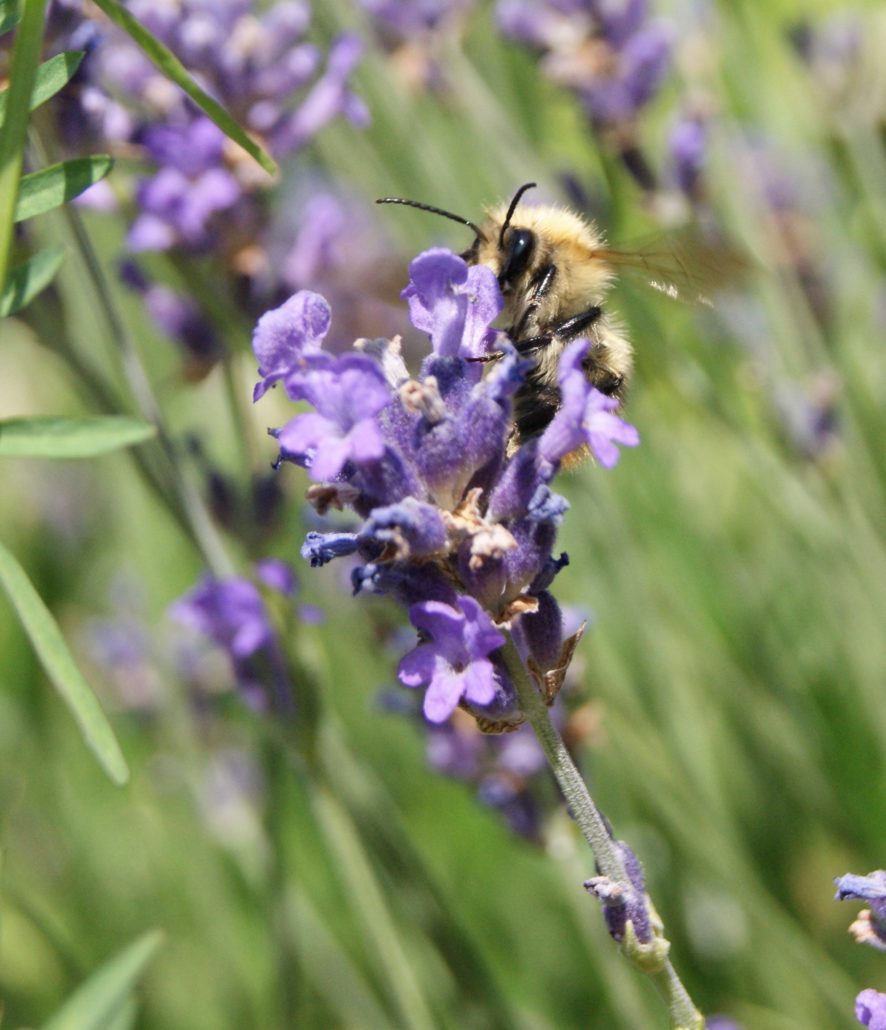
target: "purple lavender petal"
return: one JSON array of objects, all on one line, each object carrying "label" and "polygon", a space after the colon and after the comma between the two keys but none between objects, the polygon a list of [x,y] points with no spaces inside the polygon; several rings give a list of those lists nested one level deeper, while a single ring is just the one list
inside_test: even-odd
[{"label": "purple lavender petal", "polygon": [[259,319],[253,335],[252,346],[259,363],[259,374],[263,380],[255,386],[254,400],[258,400],[274,382],[285,377],[298,367],[304,355],[319,352],[330,325],[331,311],[327,301],[321,295],[307,291],[299,291],[279,307],[266,313]]},{"label": "purple lavender petal", "polygon": [[504,638],[494,627],[490,619],[473,598],[462,596],[457,599],[457,608],[435,601],[427,601],[412,605],[409,617],[416,627],[432,638],[429,642],[421,644],[401,660],[399,676],[407,686],[428,685],[424,703],[425,714],[431,722],[442,722],[451,714],[461,698],[485,706],[496,696],[495,674],[487,656],[504,643]]}]

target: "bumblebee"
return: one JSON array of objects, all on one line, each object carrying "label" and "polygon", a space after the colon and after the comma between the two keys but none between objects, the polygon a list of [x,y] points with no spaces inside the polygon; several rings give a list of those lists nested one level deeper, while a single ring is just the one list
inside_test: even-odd
[{"label": "bumblebee", "polygon": [[518,352],[535,362],[515,400],[515,428],[518,442],[541,432],[551,421],[559,405],[558,371],[561,354],[572,340],[584,336],[591,344],[583,366],[589,381],[604,394],[623,400],[632,369],[632,347],[619,323],[602,305],[616,277],[616,265],[629,254],[608,249],[597,226],[563,207],[521,204],[522,196],[537,184],[528,182],[519,188],[510,203],[491,209],[481,225],[439,208],[401,198],[381,198],[376,202],[404,204],[442,216],[470,227],[476,235],[473,244],[461,255],[468,264],[487,266],[495,273],[504,299],[505,330]]}]

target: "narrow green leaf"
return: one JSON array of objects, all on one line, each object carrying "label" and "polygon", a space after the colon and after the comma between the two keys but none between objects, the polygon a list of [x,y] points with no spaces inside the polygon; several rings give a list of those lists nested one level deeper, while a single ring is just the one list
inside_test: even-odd
[{"label": "narrow green leaf", "polygon": [[[80,64],[85,53],[84,51],[69,51],[57,55],[40,65],[37,71],[30,103],[30,111],[34,110],[58,92],[73,76]],[[2,90],[0,94],[0,124],[2,124],[6,110],[8,90]]]},{"label": "narrow green leaf", "polygon": [[107,155],[94,155],[89,157],[73,159],[55,164],[21,178],[15,212],[15,222],[23,221],[55,208],[71,200],[107,175],[113,165],[113,159]]},{"label": "narrow green leaf", "polygon": [[0,420],[0,457],[27,457],[69,459],[94,457],[142,442],[155,435],[156,429],[149,423],[126,416],[95,416],[79,418],[40,417],[23,417]]},{"label": "narrow green leaf", "polygon": [[13,29],[20,19],[21,15],[18,0],[0,0],[0,35],[5,34]]},{"label": "narrow green leaf", "polygon": [[0,543],[0,579],[43,666],[77,723],[86,743],[113,782],[120,786],[128,780],[129,772],[124,758],[112,730],[94,694],[76,665],[52,616],[15,557]]},{"label": "narrow green leaf", "polygon": [[44,249],[16,267],[10,272],[5,289],[0,294],[0,318],[13,314],[24,307],[52,281],[62,262],[64,255],[64,247],[50,247]]},{"label": "narrow green leaf", "polygon": [[249,136],[217,101],[200,88],[174,53],[155,37],[123,7],[115,0],[95,0],[96,5],[112,20],[129,34],[164,75],[179,86],[227,136],[236,142],[270,174],[274,174],[278,168],[270,155]]},{"label": "narrow green leaf", "polygon": [[132,1004],[131,993],[162,942],[163,934],[156,930],[145,934],[100,967],[78,988],[44,1026],[42,1030],[104,1030],[114,1025]]},{"label": "narrow green leaf", "polygon": [[46,0],[23,0],[23,14],[15,36],[11,63],[10,84],[7,105],[8,116],[0,134],[0,289],[6,283],[10,257],[14,218],[22,163],[22,156],[29,114],[28,108],[40,60]]}]

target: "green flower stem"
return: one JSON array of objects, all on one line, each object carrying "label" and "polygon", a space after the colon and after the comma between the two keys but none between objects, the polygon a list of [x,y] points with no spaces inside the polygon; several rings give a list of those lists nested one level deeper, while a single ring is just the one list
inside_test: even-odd
[{"label": "green flower stem", "polygon": [[[630,883],[624,864],[600,812],[594,803],[559,733],[550,718],[548,708],[526,668],[510,635],[501,652],[505,665],[515,687],[521,707],[542,747],[572,815],[590,847],[601,875],[625,885]],[[644,947],[629,932],[622,945],[622,951],[637,968],[651,976],[668,1007],[673,1027],[677,1030],[703,1030],[704,1021],[666,955],[669,944],[654,928],[654,948]]]}]

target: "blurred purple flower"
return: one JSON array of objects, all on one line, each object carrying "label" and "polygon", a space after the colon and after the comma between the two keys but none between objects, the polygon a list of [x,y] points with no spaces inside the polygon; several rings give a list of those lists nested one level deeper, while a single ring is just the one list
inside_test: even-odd
[{"label": "blurred purple flower", "polygon": [[699,193],[701,177],[707,158],[707,134],[704,120],[697,116],[682,116],[671,128],[668,140],[668,146],[672,177],[677,188],[691,199],[695,199]]},{"label": "blurred purple flower", "polygon": [[855,1014],[859,1023],[871,1030],[886,1030],[886,995],[873,989],[865,989],[858,994],[855,1004]]},{"label": "blurred purple flower", "polygon": [[541,4],[528,0],[498,0],[497,17],[502,32],[541,52],[541,69],[555,82],[573,90],[597,128],[606,129],[629,125],[643,106],[655,95],[670,65],[671,34],[664,23],[649,19],[648,0],[622,0],[618,2],[544,0]]},{"label": "blurred purple flower", "polygon": [[432,722],[442,722],[450,716],[462,697],[478,706],[488,705],[493,699],[496,691],[495,674],[488,654],[505,644],[505,637],[495,629],[489,617],[472,597],[459,597],[456,608],[439,602],[429,601],[413,605],[410,611],[410,618],[414,626],[429,638],[401,659],[398,674],[401,682],[410,687],[427,686],[424,703],[425,716]]},{"label": "blurred purple flower", "polygon": [[365,104],[349,87],[349,79],[361,56],[362,44],[356,36],[346,35],[334,41],[329,53],[327,70],[314,85],[292,117],[273,134],[277,152],[288,154],[300,148],[328,123],[341,114],[355,125],[362,127],[369,123],[369,111]]},{"label": "blurred purple flower", "polygon": [[[175,621],[210,640],[229,656],[238,688],[250,704],[263,709],[272,705],[279,714],[287,714],[293,705],[292,689],[274,626],[264,599],[253,581],[244,577],[220,579],[208,575],[195,587],[170,606],[170,614]],[[256,576],[269,589],[290,600],[296,588],[294,572],[277,559],[266,559],[256,564]]]},{"label": "blurred purple flower", "polygon": [[235,659],[247,658],[272,641],[273,633],[261,594],[251,581],[240,578],[221,580],[208,577],[172,606],[171,613],[178,622],[208,637]]}]

